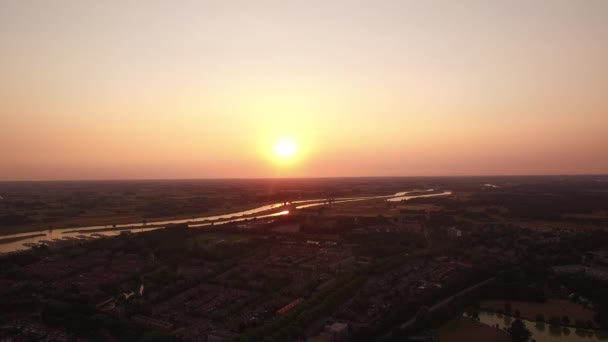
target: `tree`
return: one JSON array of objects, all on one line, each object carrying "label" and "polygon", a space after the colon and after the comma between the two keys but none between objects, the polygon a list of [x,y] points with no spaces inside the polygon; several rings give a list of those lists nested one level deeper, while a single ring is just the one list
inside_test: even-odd
[{"label": "tree", "polygon": [[510,303],[508,302],[507,301],[504,305],[505,314],[511,314],[512,308]]},{"label": "tree", "polygon": [[546,322],[545,321],[545,318],[543,314],[537,314],[535,318],[536,321],[542,323]]},{"label": "tree", "polygon": [[508,330],[508,331],[515,340],[520,341],[528,341],[531,335],[530,331],[526,328],[525,324],[522,320],[518,319],[517,319],[512,322],[511,326]]}]

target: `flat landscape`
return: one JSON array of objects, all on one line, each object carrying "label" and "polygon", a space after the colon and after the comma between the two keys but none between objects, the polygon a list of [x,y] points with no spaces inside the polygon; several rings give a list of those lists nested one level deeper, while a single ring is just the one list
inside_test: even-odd
[{"label": "flat landscape", "polygon": [[[34,340],[55,336],[68,340],[103,334],[119,340],[147,340],[151,334],[168,341],[207,339],[219,336],[236,341],[324,340],[344,336],[353,341],[402,341],[411,336],[437,337],[441,341],[510,341],[516,335],[465,317],[484,309],[511,314],[505,324],[521,319],[552,321],[553,330],[575,328],[597,337],[608,327],[608,271],[608,229],[605,217],[594,214],[608,209],[608,184],[596,176],[563,177],[359,178],[278,181],[260,180],[38,183],[0,183],[3,195],[2,230],[25,232],[19,236],[4,235],[0,248],[10,251],[0,256],[0,317],[5,324],[0,329],[2,338],[12,338],[25,329]],[[269,204],[278,204],[252,218],[210,223],[179,221],[187,210],[191,216],[253,208]],[[107,223],[96,229],[58,229],[27,233],[43,224],[61,226],[85,217],[92,211]],[[138,228],[112,226],[123,214],[137,217]],[[393,201],[396,193],[426,194],[439,192],[445,195]],[[177,202],[163,209],[163,216],[149,215],[147,204]],[[153,224],[161,217],[173,218],[180,223]],[[122,207],[130,211],[113,217],[112,211]],[[76,209],[85,198],[92,199],[86,208]],[[7,249],[21,243],[19,251]],[[52,187],[52,196],[43,195]]]},{"label": "flat landscape", "polygon": [[75,182],[0,182],[0,235],[58,228],[74,228],[93,225],[140,224],[144,222],[191,218],[234,213],[268,204],[305,199],[325,199],[331,197],[348,197],[386,195],[397,189],[411,189],[424,186],[427,181],[423,179],[408,179],[338,178],[333,179],[269,180],[188,180],[166,181],[97,181]]}]

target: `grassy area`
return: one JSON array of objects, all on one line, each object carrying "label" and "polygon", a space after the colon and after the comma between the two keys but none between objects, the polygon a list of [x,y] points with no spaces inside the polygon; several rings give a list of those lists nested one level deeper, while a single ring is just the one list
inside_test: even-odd
[{"label": "grassy area", "polygon": [[528,220],[524,221],[518,222],[519,225],[525,228],[536,230],[553,229],[564,229],[580,231],[597,229],[602,227],[601,225],[597,225],[582,223],[572,222],[564,220],[554,221]]},{"label": "grassy area", "polygon": [[[337,215],[342,216],[370,216],[372,217],[380,215],[389,216],[393,216],[398,215],[399,210],[394,208],[389,208],[385,199],[370,199],[368,200],[346,202],[341,202],[329,204],[323,206],[323,211],[326,216],[333,216]],[[306,210],[313,212],[320,209],[322,207],[312,207]]]},{"label": "grassy area", "polygon": [[512,342],[513,340],[507,332],[491,327],[470,319],[464,318],[458,318],[449,322],[440,329],[438,334],[440,342],[459,342],[463,341],[472,342],[486,342],[490,341],[499,342]]},{"label": "grassy area", "polygon": [[253,204],[237,205],[227,208],[218,208],[194,214],[184,214],[168,216],[162,216],[146,219],[140,215],[132,213],[126,214],[115,214],[106,210],[107,215],[89,216],[89,215],[58,219],[55,221],[44,223],[30,223],[18,226],[0,226],[0,236],[18,233],[32,232],[50,229],[77,228],[99,225],[128,224],[141,225],[145,219],[151,226],[153,221],[162,221],[191,219],[201,217],[208,217],[229,214],[252,209],[268,204],[267,202]]},{"label": "grassy area", "polygon": [[[550,317],[554,316],[559,318],[560,320],[565,316],[569,317],[570,325],[574,325],[574,322],[578,320],[586,322],[587,320],[593,321],[594,312],[591,310],[577,303],[568,300],[556,299],[551,299],[544,303],[522,302],[510,302],[513,315],[518,310],[521,317],[527,320],[535,321],[538,314],[543,314],[545,321],[549,321]],[[506,301],[491,300],[480,303],[481,308],[490,311],[504,310]]]},{"label": "grassy area", "polygon": [[400,210],[424,211],[438,211],[442,209],[442,207],[437,205],[431,204],[420,203],[418,204],[405,204],[408,202],[398,202],[397,205],[397,209]]},{"label": "grassy area", "polygon": [[[336,215],[347,216],[371,216],[371,217],[379,215],[388,216],[398,216],[402,210],[423,211],[437,211],[441,209],[441,207],[437,205],[425,203],[412,203],[408,201],[398,202],[390,202],[390,207],[384,198],[373,199],[357,201],[341,202],[324,205],[324,214],[328,216]],[[311,211],[319,210],[319,207],[313,207],[308,210]]]},{"label": "grassy area", "polygon": [[246,242],[248,241],[248,237],[244,235],[238,234],[202,234],[195,237],[194,240],[199,245],[207,245],[221,243],[227,243]]}]

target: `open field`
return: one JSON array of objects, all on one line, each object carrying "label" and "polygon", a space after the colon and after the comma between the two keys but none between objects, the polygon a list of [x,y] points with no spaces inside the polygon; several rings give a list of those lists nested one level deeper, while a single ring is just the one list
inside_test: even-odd
[{"label": "open field", "polygon": [[[534,229],[562,229],[584,230],[608,227],[608,206],[608,183],[599,183],[591,176],[572,176],[568,177],[428,177],[396,178],[363,178],[218,180],[100,181],[60,182],[0,182],[0,235],[61,228],[75,228],[94,225],[133,224],[162,220],[185,219],[233,213],[267,204],[306,199],[318,199],[384,195],[416,189],[441,189],[453,191],[452,195],[388,203],[382,199],[357,202],[336,203],[319,208],[308,208],[309,212],[317,212],[330,216],[397,216],[403,211],[439,212],[445,210],[451,211],[460,223],[510,223]],[[483,184],[496,184],[498,188],[488,188]]]},{"label": "open field", "polygon": [[608,211],[595,211],[595,212],[583,214],[569,214],[565,215],[565,218],[569,218],[588,219],[607,219],[608,217]]},{"label": "open field", "polygon": [[346,216],[378,216],[376,215],[393,216],[398,214],[398,210],[387,207],[387,204],[384,199],[373,199],[375,200],[358,201],[328,204],[322,207],[313,207],[306,210],[311,212],[318,211],[322,211],[324,215],[329,216],[341,215]]},{"label": "open field", "polygon": [[193,241],[199,244],[203,245],[207,245],[221,243],[229,243],[244,242],[248,240],[248,236],[237,234],[204,234],[196,237]]},{"label": "open field", "polygon": [[[524,221],[518,222],[519,225],[526,228],[538,230],[553,229],[560,229],[575,230],[579,231],[597,229],[602,228],[602,224],[591,224],[573,221],[567,221],[563,220],[559,221],[550,221],[532,220],[530,221]],[[605,220],[608,222],[608,219]]]},{"label": "open field", "polygon": [[436,211],[441,210],[441,207],[433,204],[427,204],[423,203],[417,204],[410,204],[406,201],[402,202],[392,202],[391,205],[383,199],[375,199],[373,200],[357,201],[327,204],[321,210],[320,207],[314,207],[306,210],[313,212],[316,211],[322,211],[323,214],[327,216],[367,216],[371,217],[381,215],[389,217],[398,216],[402,210],[417,211],[425,212],[426,211]]},{"label": "open field", "polygon": [[[535,321],[538,314],[544,315],[545,321],[549,321],[549,318],[553,316],[557,317],[561,320],[565,316],[569,317],[571,325],[574,325],[574,322],[578,320],[586,322],[587,320],[593,321],[595,312],[577,303],[568,300],[558,299],[550,299],[545,303],[521,302],[510,302],[513,314],[517,309],[520,313],[521,317],[527,320]],[[480,303],[480,308],[494,311],[500,309],[504,310],[505,301],[488,300]]]},{"label": "open field", "polygon": [[457,319],[450,321],[439,330],[439,342],[460,342],[464,341],[471,342],[487,342],[491,341],[496,342],[512,342],[513,340],[510,335],[503,331],[483,324],[467,318],[457,318]]},{"label": "open field", "polygon": [[0,182],[0,234],[9,234],[60,228],[76,228],[85,226],[123,224],[175,219],[184,219],[233,213],[273,203],[303,199],[321,199],[331,197],[349,197],[382,195],[419,188],[428,188],[429,178],[333,178],[329,179],[309,179],[209,180],[101,181],[55,182]]},{"label": "open field", "polygon": [[147,219],[137,214],[123,215],[110,214],[102,216],[80,216],[52,221],[52,224],[29,223],[21,225],[13,225],[6,227],[0,227],[0,236],[11,234],[29,232],[33,232],[50,229],[71,228],[75,228],[102,225],[109,226],[106,228],[101,228],[97,231],[118,230],[110,226],[117,224],[127,224],[140,225],[145,221],[151,220],[160,221],[191,219],[198,217],[203,217],[221,215],[248,210],[271,203],[272,202],[262,202],[258,204],[247,204],[228,207],[218,208],[194,214],[186,214],[167,216],[160,216]]}]

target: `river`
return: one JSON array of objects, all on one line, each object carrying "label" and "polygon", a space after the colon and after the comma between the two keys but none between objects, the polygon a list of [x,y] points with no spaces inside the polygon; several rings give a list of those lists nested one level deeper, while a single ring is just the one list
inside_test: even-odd
[{"label": "river", "polygon": [[[523,320],[527,328],[532,334],[531,338],[538,342],[550,342],[554,341],[573,342],[581,342],[608,341],[608,333],[601,331],[596,331],[592,330],[553,326],[552,325],[525,320]],[[515,318],[511,316],[484,311],[479,311],[479,321],[484,324],[495,327],[497,324],[500,329],[512,326],[510,325]]]},{"label": "river", "polygon": [[[291,206],[300,209],[329,204],[327,199],[309,199],[305,200],[292,201],[287,207],[284,203],[276,203],[234,213],[220,215],[182,219],[155,221],[148,222],[146,226],[141,223],[119,224],[115,226],[101,225],[71,228],[63,228],[4,235],[0,235],[0,239],[7,239],[23,237],[21,240],[4,243],[0,243],[0,254],[29,249],[29,245],[55,241],[79,239],[91,239],[108,236],[115,236],[124,231],[129,231],[133,233],[139,233],[163,228],[167,225],[184,223],[193,228],[256,219],[266,218],[289,214],[287,209]],[[444,191],[440,193],[425,194],[424,192],[433,192],[434,189],[399,192],[392,195],[359,197],[336,198],[332,203],[338,203],[378,199],[385,199],[389,201],[399,201],[422,197],[450,195],[452,191]],[[33,234],[39,234],[39,236],[29,237]]]}]

